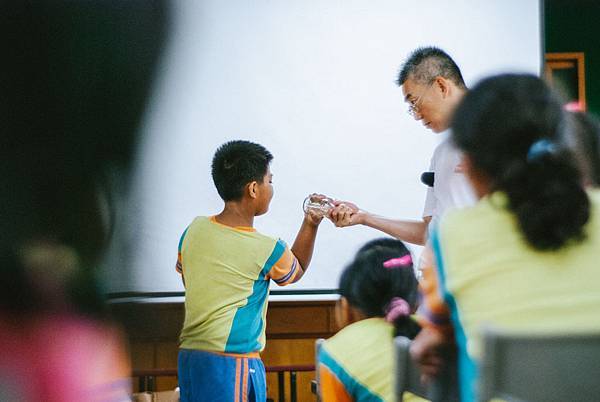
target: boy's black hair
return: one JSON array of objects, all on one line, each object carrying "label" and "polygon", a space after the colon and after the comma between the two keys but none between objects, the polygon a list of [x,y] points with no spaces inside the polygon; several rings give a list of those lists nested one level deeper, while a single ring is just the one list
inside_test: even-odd
[{"label": "boy's black hair", "polygon": [[[412,263],[405,266],[390,268],[385,268],[383,264],[388,260],[411,254],[402,241],[390,238],[379,238],[371,241],[364,245],[357,253],[354,260],[346,267],[341,276],[339,286],[340,295],[346,298],[349,304],[360,311],[368,317],[385,317],[389,305],[393,298],[398,297],[403,299],[410,305],[412,312],[416,309],[418,298],[417,280],[415,276]],[[401,316],[394,322],[395,336],[401,335],[413,339],[420,329],[417,323],[408,316]]]},{"label": "boy's black hair", "polygon": [[421,84],[430,84],[438,76],[448,79],[455,83],[459,87],[466,88],[466,86],[460,70],[458,66],[450,56],[444,51],[436,47],[423,47],[415,50],[411,53],[402,66],[398,75],[397,85],[401,87],[408,78],[412,79]]},{"label": "boy's black hair", "polygon": [[244,187],[250,182],[255,181],[262,183],[268,169],[268,167],[273,158],[272,154],[262,145],[242,140],[236,140],[225,143],[218,148],[213,158],[212,165],[212,177],[217,190],[221,198],[225,201],[237,201],[241,199],[243,195]]},{"label": "boy's black hair", "polygon": [[561,103],[545,83],[536,76],[524,74],[506,74],[485,79],[469,92],[456,110],[452,125],[452,138],[456,145],[469,156],[474,167],[492,181],[492,191],[499,190],[507,193],[509,210],[516,216],[519,227],[529,244],[539,250],[556,250],[573,240],[584,239],[584,226],[590,217],[590,202],[581,182],[581,174],[571,153],[560,145],[565,124]]}]

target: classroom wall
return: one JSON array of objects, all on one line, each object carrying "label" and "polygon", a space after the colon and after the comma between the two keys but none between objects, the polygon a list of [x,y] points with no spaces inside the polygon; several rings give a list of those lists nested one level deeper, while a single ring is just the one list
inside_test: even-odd
[{"label": "classroom wall", "polygon": [[600,117],[600,23],[600,3],[596,0],[545,0],[545,52],[585,52],[586,82],[586,95],[588,110],[593,113],[596,117]]}]

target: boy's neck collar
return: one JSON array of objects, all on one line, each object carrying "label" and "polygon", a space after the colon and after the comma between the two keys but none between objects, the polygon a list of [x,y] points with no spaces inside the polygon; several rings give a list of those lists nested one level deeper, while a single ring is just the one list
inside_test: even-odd
[{"label": "boy's neck collar", "polygon": [[234,202],[226,202],[223,211],[214,217],[217,222],[224,225],[234,227],[243,227],[252,228],[254,220],[254,211],[251,211],[242,204],[244,203]]}]

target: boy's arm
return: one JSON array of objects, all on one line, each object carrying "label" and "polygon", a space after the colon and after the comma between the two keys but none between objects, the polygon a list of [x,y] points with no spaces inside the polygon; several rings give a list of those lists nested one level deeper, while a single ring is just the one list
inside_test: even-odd
[{"label": "boy's arm", "polygon": [[271,258],[277,259],[270,269],[266,277],[273,280],[278,286],[285,286],[289,284],[294,283],[302,277],[308,266],[312,257],[318,226],[322,218],[317,216],[310,211],[305,217],[291,250],[282,240],[278,240]]},{"label": "boy's arm", "polygon": [[318,227],[322,219],[312,211],[309,211],[305,216],[299,231],[297,235],[291,250],[298,260],[299,264],[299,271],[294,280],[294,282],[300,279],[307,270],[312,258]]}]

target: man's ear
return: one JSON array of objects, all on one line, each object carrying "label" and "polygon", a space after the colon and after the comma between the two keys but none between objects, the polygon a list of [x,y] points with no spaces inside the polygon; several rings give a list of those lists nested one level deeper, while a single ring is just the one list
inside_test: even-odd
[{"label": "man's ear", "polygon": [[256,199],[258,196],[258,182],[256,181],[251,181],[247,186],[247,190],[248,194],[251,198]]},{"label": "man's ear", "polygon": [[450,83],[446,78],[439,76],[435,78],[435,84],[438,88],[439,89],[442,96],[444,98],[448,97],[450,94],[451,86],[450,88]]}]

